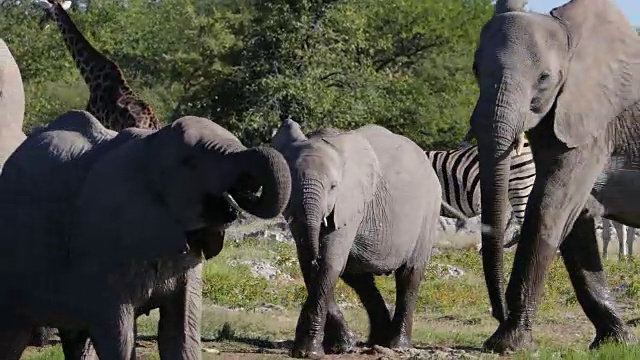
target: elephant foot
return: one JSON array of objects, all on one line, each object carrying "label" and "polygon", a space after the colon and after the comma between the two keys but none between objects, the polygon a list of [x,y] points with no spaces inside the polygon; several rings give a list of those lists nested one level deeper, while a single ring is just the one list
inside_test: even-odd
[{"label": "elephant foot", "polygon": [[598,333],[592,343],[590,344],[589,349],[592,350],[596,349],[607,343],[614,343],[628,345],[638,342],[633,332],[626,326],[621,327],[602,333]]},{"label": "elephant foot", "polygon": [[319,342],[309,339],[300,340],[296,339],[292,348],[291,353],[291,357],[296,358],[303,358],[318,359],[322,358],[325,354],[323,348]]},{"label": "elephant foot", "polygon": [[532,338],[531,330],[524,329],[505,325],[500,325],[494,334],[484,342],[482,349],[483,352],[490,352],[502,354],[523,349],[530,349],[534,346]]},{"label": "elephant foot", "polygon": [[346,329],[342,329],[341,331],[329,332],[325,332],[325,335],[323,343],[324,348],[327,353],[341,354],[350,352],[353,348],[355,344],[354,336],[351,332]]},{"label": "elephant foot", "polygon": [[380,346],[387,347],[389,344],[389,334],[385,331],[382,329],[376,328],[372,328],[372,330],[369,335],[367,342],[367,345],[371,347],[374,345],[378,345]]},{"label": "elephant foot", "polygon": [[386,347],[391,348],[389,349],[401,350],[408,349],[412,348],[411,341],[406,334],[403,333],[399,335],[394,337],[393,337],[387,342]]}]

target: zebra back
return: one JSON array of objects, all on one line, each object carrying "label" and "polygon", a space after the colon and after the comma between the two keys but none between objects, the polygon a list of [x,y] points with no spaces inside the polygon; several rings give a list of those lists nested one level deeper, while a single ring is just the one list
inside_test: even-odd
[{"label": "zebra back", "polygon": [[[480,216],[480,185],[478,147],[474,145],[458,149],[425,151],[426,156],[430,161],[441,183],[443,200],[468,217]],[[521,222],[524,217],[524,213],[529,194],[535,180],[535,166],[529,143],[525,138],[523,150],[520,155],[516,155],[514,150],[511,154],[512,158],[510,168],[510,174],[508,188],[508,195],[514,216]]]},{"label": "zebra back", "polygon": [[442,187],[442,200],[468,217],[472,217],[477,216],[480,212],[480,200],[478,150],[476,145],[460,149],[450,150],[441,150],[425,151],[426,156],[430,160]]}]

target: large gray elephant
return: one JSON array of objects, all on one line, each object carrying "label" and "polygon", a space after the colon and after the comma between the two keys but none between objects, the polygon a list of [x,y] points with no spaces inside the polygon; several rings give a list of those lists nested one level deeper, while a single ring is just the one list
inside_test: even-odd
[{"label": "large gray elephant", "polygon": [[[319,130],[307,138],[294,120],[285,120],[277,132],[272,142],[275,148],[282,152],[291,169],[292,183],[291,199],[284,213],[296,242],[298,256],[308,295],[298,320],[292,355],[296,357],[318,357],[324,353],[323,344],[334,352],[345,352],[353,345],[353,338],[334,299],[334,288],[339,277],[356,291],[364,305],[370,320],[369,342],[394,348],[410,346],[413,318],[419,287],[425,265],[428,261],[438,224],[441,200],[441,189],[434,171],[421,148],[408,139],[375,125],[364,126],[356,130],[343,132],[333,129]],[[395,273],[397,294],[395,311],[392,317],[374,282],[374,275]]]},{"label": "large gray elephant", "polygon": [[[607,287],[595,236],[594,208],[601,208],[604,216],[634,227],[640,226],[640,207],[635,199],[640,196],[640,168],[640,38],[620,10],[609,0],[574,0],[552,10],[549,15],[524,11],[525,1],[497,0],[493,17],[483,27],[475,54],[473,69],[481,91],[470,121],[473,134],[478,140],[480,155],[482,222],[492,230],[482,234],[483,265],[494,317],[501,321],[498,329],[484,344],[485,350],[498,352],[525,347],[531,342],[532,319],[540,299],[545,274],[559,247],[580,304],[597,331],[592,348],[609,339],[625,343],[633,341],[634,337],[621,318]],[[529,200],[505,300],[503,293],[503,230],[506,219],[509,154],[524,131],[533,151],[537,175]]]},{"label": "large gray elephant", "polygon": [[262,218],[272,218],[281,213],[290,198],[291,182],[288,166],[280,153],[268,147],[245,148],[232,134],[209,120],[195,117],[183,117],[157,131],[129,129],[116,133],[105,128],[87,112],[74,110],[63,115],[28,137],[9,158],[0,179],[0,230],[4,235],[0,240],[0,277],[3,287],[0,297],[0,359],[19,359],[34,327],[47,326],[76,331],[80,337],[90,336],[99,358],[105,360],[129,360],[134,347],[133,322],[136,313],[150,307],[160,307],[161,319],[158,331],[158,346],[162,359],[201,359],[199,323],[201,314],[202,261],[218,254],[222,248],[226,226],[236,219],[238,207]]}]

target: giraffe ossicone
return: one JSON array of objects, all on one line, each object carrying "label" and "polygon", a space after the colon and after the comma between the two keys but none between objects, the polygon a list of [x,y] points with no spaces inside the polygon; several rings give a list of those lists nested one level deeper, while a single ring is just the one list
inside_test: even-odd
[{"label": "giraffe ossicone", "polygon": [[[37,3],[41,5],[43,8],[47,9],[51,9],[55,4],[55,2],[47,0],[37,0]],[[71,7],[72,1],[63,1],[65,2],[60,3],[61,7],[65,10],[67,10]]]}]

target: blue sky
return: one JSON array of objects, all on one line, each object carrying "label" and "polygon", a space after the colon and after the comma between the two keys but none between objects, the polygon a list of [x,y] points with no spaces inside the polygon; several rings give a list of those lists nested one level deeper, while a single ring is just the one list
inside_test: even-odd
[{"label": "blue sky", "polygon": [[[634,26],[640,26],[640,0],[613,0],[617,5],[624,13],[630,21]],[[568,0],[530,0],[528,3],[529,10],[530,9],[537,12],[547,12],[553,8],[564,3],[568,2]]]}]

